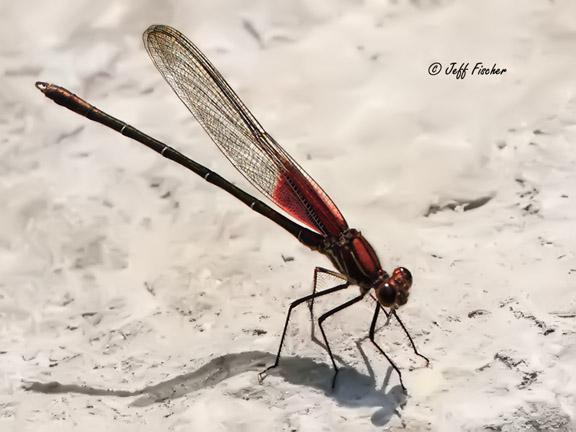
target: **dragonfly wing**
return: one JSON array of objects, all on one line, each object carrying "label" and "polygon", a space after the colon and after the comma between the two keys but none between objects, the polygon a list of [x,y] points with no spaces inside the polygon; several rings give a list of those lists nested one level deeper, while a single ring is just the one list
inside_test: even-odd
[{"label": "dragonfly wing", "polygon": [[145,46],[158,70],[218,147],[231,162],[253,185],[285,211],[303,224],[324,235],[334,235],[346,229],[347,223],[335,204],[319,186],[262,127],[221,75],[198,48],[181,33],[168,26],[154,25],[147,29],[143,36]]}]

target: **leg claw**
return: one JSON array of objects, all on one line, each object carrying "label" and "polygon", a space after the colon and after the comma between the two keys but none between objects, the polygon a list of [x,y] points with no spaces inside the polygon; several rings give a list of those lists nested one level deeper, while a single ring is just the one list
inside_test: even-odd
[{"label": "leg claw", "polygon": [[275,364],[268,367],[263,370],[258,374],[258,378],[259,384],[262,384],[264,380],[268,375],[268,371],[277,367],[277,364]]}]

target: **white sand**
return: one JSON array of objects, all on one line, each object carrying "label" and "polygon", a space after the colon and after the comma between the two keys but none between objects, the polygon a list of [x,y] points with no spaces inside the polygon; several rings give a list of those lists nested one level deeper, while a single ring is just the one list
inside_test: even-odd
[{"label": "white sand", "polygon": [[[106,6],[84,0],[47,2],[1,2],[0,7],[0,203],[0,431],[370,431],[375,430],[444,431],[576,431],[576,324],[575,263],[576,157],[576,3],[572,1],[457,1],[204,1],[182,2],[126,1]],[[373,305],[369,299],[326,322],[333,348],[346,364],[333,393],[327,354],[311,340],[307,307],[296,309],[285,348],[284,366],[260,385],[256,374],[275,352],[289,301],[309,293],[313,268],[330,264],[229,196],[145,148],[53,104],[33,87],[37,79],[61,84],[114,115],[167,142],[250,191],[254,191],[216,149],[150,63],[139,36],[152,23],[170,24],[185,33],[207,53],[262,123],[329,193],[351,224],[374,243],[387,270],[405,264],[416,278],[409,303],[399,311],[421,351],[432,360],[424,369],[396,324],[378,330],[378,339],[402,369],[409,396],[402,397],[397,377],[367,340],[356,346],[367,335]],[[454,77],[427,74],[430,63],[495,63],[508,70],[503,75]],[[316,303],[320,312],[357,294],[355,288]],[[493,199],[471,211],[455,205],[486,197]],[[440,211],[424,217],[431,205]]]}]

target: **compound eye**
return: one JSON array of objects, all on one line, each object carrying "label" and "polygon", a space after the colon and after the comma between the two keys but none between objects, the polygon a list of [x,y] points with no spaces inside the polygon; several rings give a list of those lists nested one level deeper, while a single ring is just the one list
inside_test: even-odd
[{"label": "compound eye", "polygon": [[396,281],[400,282],[405,286],[405,290],[411,287],[413,280],[411,272],[406,268],[402,267],[398,267],[393,271],[392,275],[392,279]]},{"label": "compound eye", "polygon": [[376,290],[376,295],[381,304],[388,307],[393,305],[395,301],[396,295],[396,291],[390,284],[386,282]]}]

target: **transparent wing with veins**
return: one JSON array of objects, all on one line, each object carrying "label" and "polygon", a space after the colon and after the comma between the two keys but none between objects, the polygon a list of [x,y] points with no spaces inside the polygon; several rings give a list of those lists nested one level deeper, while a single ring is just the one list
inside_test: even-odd
[{"label": "transparent wing with veins", "polygon": [[220,74],[197,47],[177,30],[167,26],[155,25],[147,29],[143,36],[145,46],[158,70],[215,143],[236,168],[258,189],[285,211],[303,224],[324,235],[336,235],[347,228],[347,223],[337,207],[322,189],[263,128]]}]

